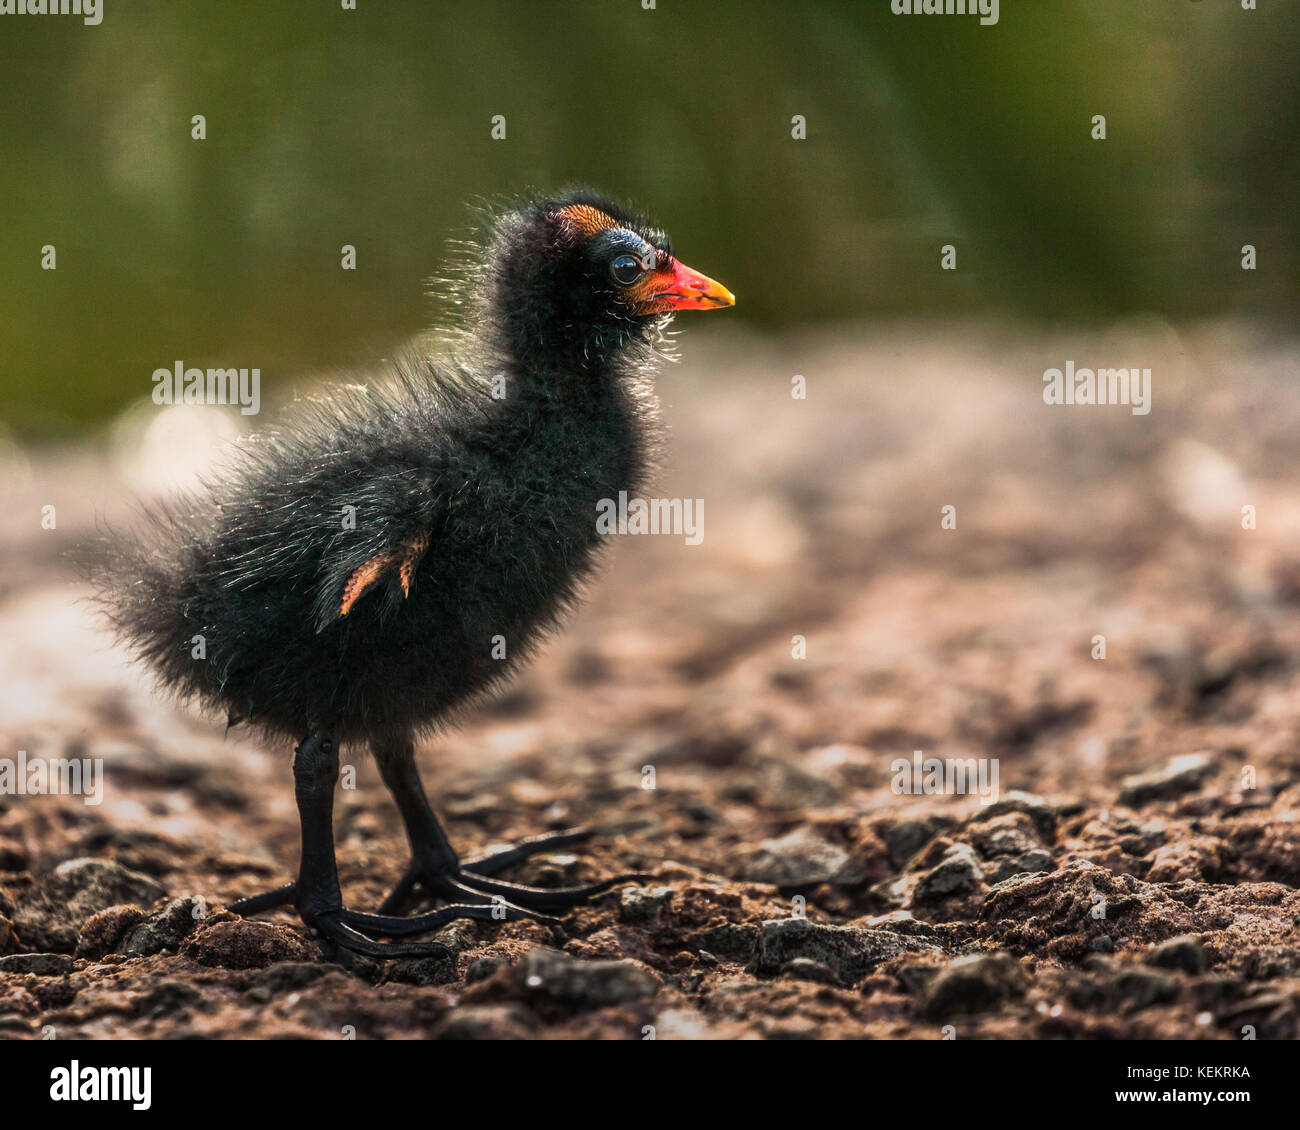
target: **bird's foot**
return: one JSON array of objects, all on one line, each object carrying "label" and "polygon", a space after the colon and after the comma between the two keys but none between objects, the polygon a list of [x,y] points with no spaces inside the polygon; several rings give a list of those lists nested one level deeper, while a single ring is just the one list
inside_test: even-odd
[{"label": "bird's foot", "polygon": [[562,911],[579,906],[620,884],[643,878],[639,873],[623,874],[581,886],[546,888],[503,881],[493,877],[513,864],[538,854],[585,841],[593,834],[592,830],[581,828],[527,838],[510,848],[458,862],[432,853],[416,853],[401,879],[379,908],[382,915],[399,909],[417,886],[423,886],[429,893],[442,898],[456,897],[467,892],[492,898],[493,904],[531,912],[539,920],[544,912]]},{"label": "bird's foot", "polygon": [[440,955],[445,948],[436,943],[404,942],[379,942],[376,938],[401,938],[436,930],[455,920],[515,921],[526,919],[557,926],[560,920],[535,909],[515,904],[502,897],[489,897],[466,886],[455,889],[450,884],[444,889],[465,899],[427,913],[408,917],[352,911],[329,898],[320,902],[298,899],[297,883],[232,903],[228,909],[247,917],[281,905],[295,904],[303,921],[314,933],[341,947],[366,956],[382,958]]},{"label": "bird's foot", "polygon": [[558,925],[558,919],[507,904],[495,903],[450,904],[428,913],[407,917],[357,912],[343,908],[322,913],[302,912],[304,920],[317,935],[348,951],[374,958],[444,956],[447,947],[435,942],[376,941],[380,938],[400,938],[436,930],[453,921],[467,919],[498,921],[529,919],[546,924]]},{"label": "bird's foot", "polygon": [[[322,937],[347,950],[370,957],[383,958],[431,956],[444,952],[438,943],[377,941],[381,938],[401,938],[432,931],[456,920],[510,921],[529,920],[556,926],[561,921],[547,912],[571,909],[619,884],[644,877],[636,874],[621,875],[583,886],[552,888],[534,887],[497,880],[491,877],[511,865],[536,854],[586,840],[592,832],[579,829],[529,838],[511,848],[450,865],[419,858],[413,859],[406,872],[375,915],[349,910],[330,898],[316,900],[299,898],[299,885],[294,883],[229,904],[232,911],[248,917],[279,906],[295,904],[305,924]],[[409,916],[393,915],[418,885],[450,904],[424,914]]]}]

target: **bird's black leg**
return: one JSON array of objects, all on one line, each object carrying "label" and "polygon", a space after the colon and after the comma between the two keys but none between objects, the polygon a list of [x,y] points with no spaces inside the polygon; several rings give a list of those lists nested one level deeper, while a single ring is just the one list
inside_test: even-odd
[{"label": "bird's black leg", "polygon": [[413,856],[406,873],[381,906],[381,914],[397,910],[418,884],[423,886],[431,893],[441,898],[464,897],[467,893],[491,896],[494,904],[540,911],[557,911],[572,908],[609,889],[640,876],[622,875],[588,885],[563,888],[539,888],[497,880],[493,876],[510,865],[535,854],[583,841],[591,835],[590,830],[578,829],[530,838],[507,850],[460,862],[430,805],[415,763],[412,743],[396,742],[373,748],[382,777],[393,796],[405,825]]},{"label": "bird's black leg", "polygon": [[293,767],[302,838],[299,874],[295,884],[233,904],[231,909],[247,915],[292,901],[306,925],[344,949],[375,957],[424,956],[444,953],[442,946],[417,943],[381,943],[373,937],[398,937],[427,932],[456,919],[469,918],[498,920],[528,918],[551,923],[557,921],[529,908],[518,906],[499,898],[490,900],[481,893],[464,887],[457,891],[469,896],[464,904],[447,906],[428,914],[405,918],[359,913],[343,908],[333,841],[333,796],[340,769],[337,748],[327,735],[318,732],[305,739],[296,749]]}]

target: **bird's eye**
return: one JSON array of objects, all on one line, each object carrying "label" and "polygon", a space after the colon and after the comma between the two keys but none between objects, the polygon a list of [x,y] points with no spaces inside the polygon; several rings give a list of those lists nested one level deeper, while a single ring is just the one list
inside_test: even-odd
[{"label": "bird's eye", "polygon": [[610,265],[611,275],[616,282],[624,286],[634,283],[641,275],[643,271],[640,261],[634,256],[630,254],[622,254],[615,258]]}]

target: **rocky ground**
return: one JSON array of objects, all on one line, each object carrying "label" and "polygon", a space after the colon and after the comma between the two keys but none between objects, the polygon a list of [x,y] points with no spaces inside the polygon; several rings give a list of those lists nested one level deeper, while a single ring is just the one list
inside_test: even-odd
[{"label": "rocky ground", "polygon": [[[591,843],[519,864],[514,877],[546,886],[639,869],[649,873],[551,928],[529,923],[457,923],[440,932],[441,957],[377,963],[325,953],[287,912],[246,922],[223,904],[288,879],[298,854],[288,757],[160,697],[104,636],[62,556],[102,515],[125,515],[128,490],[149,489],[203,446],[193,435],[141,435],[125,422],[101,443],[62,452],[3,451],[12,494],[0,540],[0,758],[103,758],[104,798],[0,796],[0,1036],[13,1037],[622,1038],[1294,1038],[1300,1034],[1300,364],[1295,347],[1229,325],[1184,332],[1146,323],[1049,341],[978,327],[947,337],[899,329],[857,339],[683,339],[688,359],[662,382],[673,456],[659,493],[706,499],[703,545],[671,537],[621,538],[588,604],[506,695],[421,751],[427,783],[464,852],[578,823],[597,827]],[[335,821],[346,899],[371,909],[403,870],[406,844],[372,764],[349,756]],[[1153,412],[1043,405],[1041,373],[1065,360],[1153,368]],[[900,794],[890,764],[914,752],[997,764],[997,797]],[[791,375],[807,377],[807,400],[790,398]],[[57,506],[57,529],[41,529],[41,506]],[[942,507],[956,507],[956,529],[941,528]]]}]

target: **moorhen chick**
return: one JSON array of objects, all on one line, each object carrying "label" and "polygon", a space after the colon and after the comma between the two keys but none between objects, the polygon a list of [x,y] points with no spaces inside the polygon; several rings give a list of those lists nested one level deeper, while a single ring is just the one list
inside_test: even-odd
[{"label": "moorhen chick", "polygon": [[[457,918],[557,920],[551,917],[628,878],[554,890],[525,886],[492,877],[527,855],[585,839],[586,829],[539,836],[485,857],[459,860],[430,805],[414,762],[415,739],[446,724],[458,708],[497,686],[576,599],[600,549],[597,504],[643,488],[654,443],[656,406],[650,386],[664,332],[675,310],[733,306],[730,291],[677,261],[662,230],[588,190],[531,201],[494,219],[470,277],[472,319],[459,360],[442,364],[412,349],[362,387],[350,384],[301,403],[281,426],[236,447],[231,464],[198,492],[151,510],[144,531],[110,539],[98,581],[115,627],[171,689],[272,735],[297,741],[292,769],[303,840],[297,882],[232,905],[245,915],[293,902],[306,925],[345,950],[382,957],[431,953],[425,943],[377,941],[422,933]],[[374,915],[347,909],[341,898],[331,826],[342,744],[369,746],[405,824],[413,858],[401,882]],[[418,885],[449,905],[410,918],[393,914]]]}]

